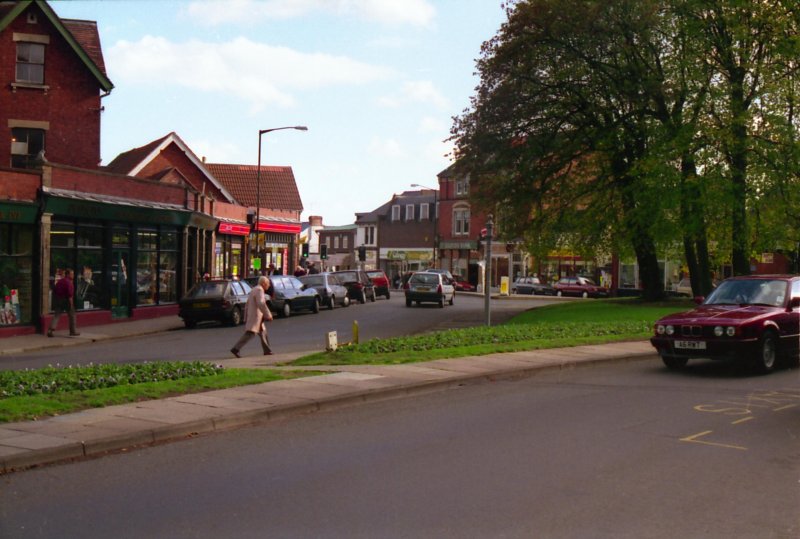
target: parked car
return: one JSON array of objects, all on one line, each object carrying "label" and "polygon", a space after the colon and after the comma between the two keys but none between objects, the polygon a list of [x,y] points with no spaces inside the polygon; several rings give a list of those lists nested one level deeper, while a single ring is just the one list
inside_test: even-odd
[{"label": "parked car", "polygon": [[293,311],[309,310],[314,313],[319,313],[321,301],[319,294],[315,288],[311,286],[305,286],[298,278],[291,276],[278,276],[274,275],[269,277],[272,285],[270,292],[270,298],[268,302],[270,309],[285,318],[290,316]]},{"label": "parked car", "polygon": [[448,279],[453,282],[454,278],[451,272],[447,270],[443,269],[435,268],[429,268],[423,271],[428,272],[438,273],[444,275]]},{"label": "parked car", "polygon": [[194,328],[198,322],[207,321],[218,321],[232,325],[238,325],[243,322],[245,304],[251,289],[248,283],[242,281],[226,279],[219,279],[215,280],[202,281],[195,284],[179,302],[179,314],[187,328]]},{"label": "parked car", "polygon": [[375,288],[371,280],[363,270],[343,270],[341,271],[333,272],[347,288],[351,301],[358,301],[363,304],[368,299],[373,302],[376,300],[376,295]]},{"label": "parked car", "polygon": [[692,297],[692,290],[691,283],[689,278],[683,278],[677,283],[672,286],[672,290],[675,295],[681,296]]},{"label": "parked car", "polygon": [[590,279],[583,277],[564,277],[557,282],[554,286],[557,296],[577,296],[586,298],[589,297],[608,297],[608,289],[597,285]]},{"label": "parked car", "polygon": [[374,285],[376,295],[384,296],[388,299],[390,299],[390,282],[384,271],[380,270],[369,270],[365,272]]},{"label": "parked car", "polygon": [[470,283],[467,279],[462,276],[458,275],[453,275],[453,279],[454,285],[456,291],[461,291],[472,292],[476,291],[476,286]]},{"label": "parked car", "polygon": [[708,358],[713,359],[736,358],[752,362],[761,372],[771,372],[781,357],[791,358],[796,364],[800,337],[800,276],[767,276],[736,277],[725,280],[703,301],[693,310],[669,315],[658,320],[654,327],[654,335],[650,340],[669,369],[682,369],[691,358]]},{"label": "parked car", "polygon": [[520,294],[541,295],[556,295],[556,291],[555,288],[547,284],[541,282],[540,278],[533,276],[529,276],[525,277],[521,277],[514,281],[511,288],[512,293]]},{"label": "parked car", "polygon": [[337,275],[327,272],[322,273],[302,276],[297,278],[307,287],[313,287],[319,293],[321,304],[326,305],[329,309],[333,310],[337,304],[346,307],[350,305],[350,301],[347,288],[342,284]]},{"label": "parked car", "polygon": [[454,305],[455,288],[451,280],[441,273],[424,271],[415,273],[411,275],[405,287],[406,306],[411,307],[414,302],[418,305],[424,302],[429,302],[438,303],[440,307],[444,307],[447,301],[450,305]]}]

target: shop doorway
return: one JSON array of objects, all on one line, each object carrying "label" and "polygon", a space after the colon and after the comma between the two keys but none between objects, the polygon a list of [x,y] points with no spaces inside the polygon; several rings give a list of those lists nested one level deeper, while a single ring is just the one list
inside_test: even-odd
[{"label": "shop doorway", "polygon": [[111,308],[112,318],[128,318],[130,315],[130,292],[129,273],[128,273],[130,253],[128,249],[113,249],[112,254],[111,277]]}]

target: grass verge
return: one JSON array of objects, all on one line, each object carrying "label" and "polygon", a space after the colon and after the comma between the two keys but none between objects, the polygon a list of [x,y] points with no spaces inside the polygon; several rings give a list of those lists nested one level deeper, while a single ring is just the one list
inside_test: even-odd
[{"label": "grass verge", "polygon": [[[180,378],[180,379],[122,385],[84,390],[76,390],[53,393],[41,393],[7,397],[0,399],[0,423],[18,421],[33,420],[49,416],[55,416],[87,409],[200,392],[313,375],[316,373],[306,371],[298,372],[278,371],[258,369],[224,369],[216,375]],[[29,371],[32,375],[37,371]]]},{"label": "grass verge", "polygon": [[343,347],[334,352],[322,352],[299,358],[289,364],[299,366],[367,364],[403,364],[438,359],[527,350],[542,349],[645,339],[651,335],[653,322],[666,314],[691,308],[691,301],[673,300],[655,303],[648,303],[632,298],[567,302],[533,309],[520,314],[505,324],[498,326],[448,330],[408,337],[372,340],[358,345]]}]

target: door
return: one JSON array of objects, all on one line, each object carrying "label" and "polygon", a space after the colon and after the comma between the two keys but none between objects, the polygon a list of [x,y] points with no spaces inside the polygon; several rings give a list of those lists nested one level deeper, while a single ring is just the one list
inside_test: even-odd
[{"label": "door", "polygon": [[130,290],[128,267],[129,268],[129,249],[113,249],[112,254],[111,277],[111,310],[113,318],[127,318],[130,314],[129,290]]}]

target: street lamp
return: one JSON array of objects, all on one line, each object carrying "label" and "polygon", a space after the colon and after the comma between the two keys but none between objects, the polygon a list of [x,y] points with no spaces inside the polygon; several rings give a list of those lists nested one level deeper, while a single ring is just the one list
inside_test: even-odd
[{"label": "street lamp", "polygon": [[274,131],[290,129],[304,131],[309,129],[305,126],[287,126],[283,127],[263,129],[258,131],[258,154],[257,177],[257,197],[256,220],[255,226],[256,232],[256,248],[260,246],[259,237],[260,213],[260,187],[261,165],[261,147],[262,135]]},{"label": "street lamp", "polygon": [[484,300],[485,322],[485,326],[491,326],[491,305],[490,301],[491,297],[490,284],[491,278],[492,248],[493,230],[494,224],[493,219],[493,215],[489,213],[485,225],[486,230],[485,247],[486,251],[485,256],[484,279]]},{"label": "street lamp", "polygon": [[434,191],[434,204],[433,213],[434,211],[433,222],[434,233],[433,240],[433,266],[431,267],[436,267],[436,255],[438,244],[438,189],[433,189],[429,187],[419,184],[415,183],[410,185],[413,187],[427,189]]}]

